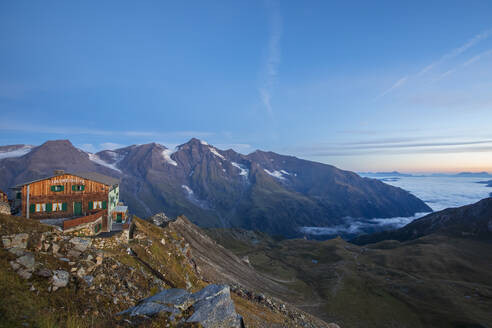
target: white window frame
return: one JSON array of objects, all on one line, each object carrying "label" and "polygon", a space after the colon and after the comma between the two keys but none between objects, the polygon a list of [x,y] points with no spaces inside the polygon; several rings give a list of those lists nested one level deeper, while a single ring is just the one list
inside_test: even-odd
[{"label": "white window frame", "polygon": [[39,203],[37,204],[36,205],[36,212],[45,212],[46,210],[46,204],[44,203]]},{"label": "white window frame", "polygon": [[53,211],[62,211],[62,203],[53,203],[52,210]]}]

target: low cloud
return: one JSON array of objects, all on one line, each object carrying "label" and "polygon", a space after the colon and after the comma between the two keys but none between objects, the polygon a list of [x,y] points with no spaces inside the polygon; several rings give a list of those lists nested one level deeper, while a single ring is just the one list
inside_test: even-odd
[{"label": "low cloud", "polygon": [[335,236],[339,235],[345,238],[351,238],[358,235],[372,233],[399,228],[429,213],[417,213],[416,215],[408,217],[380,218],[367,219],[359,218],[345,217],[342,223],[340,224],[329,227],[301,227],[300,232],[307,235],[318,236]]}]

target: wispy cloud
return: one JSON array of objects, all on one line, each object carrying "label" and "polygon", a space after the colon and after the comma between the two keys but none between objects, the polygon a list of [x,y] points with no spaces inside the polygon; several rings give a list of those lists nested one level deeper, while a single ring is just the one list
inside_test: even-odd
[{"label": "wispy cloud", "polygon": [[440,59],[430,64],[422,69],[416,76],[420,76],[426,73],[443,62],[447,60],[455,57],[463,53],[470,48],[482,41],[486,39],[492,35],[492,28],[476,35],[460,46],[443,55]]},{"label": "wispy cloud", "polygon": [[280,41],[282,34],[282,19],[279,8],[279,4],[275,1],[268,1],[267,4],[270,11],[270,29],[267,50],[267,57],[263,74],[263,79],[259,91],[261,100],[269,115],[273,117],[272,96],[274,86],[278,73],[278,67],[280,63],[281,53]]},{"label": "wispy cloud", "polygon": [[[463,53],[472,47],[476,45],[482,41],[492,36],[492,29],[489,29],[478,34],[473,37],[460,46],[451,50],[447,53],[437,60],[426,66],[417,73],[413,77],[420,77],[442,63],[459,55]],[[373,99],[376,100],[385,96],[393,91],[398,88],[404,85],[411,76],[407,75],[400,79],[389,88]],[[476,61],[481,59],[484,56],[486,56],[492,53],[492,50],[478,55],[474,57],[465,63],[464,66],[467,66]],[[445,78],[455,72],[456,68],[449,70],[442,74],[431,82],[434,83]]]},{"label": "wispy cloud", "polygon": [[388,89],[383,92],[378,96],[374,99],[378,99],[382,97],[383,97],[394,90],[394,89],[398,88],[404,84],[408,80],[408,76],[406,76],[400,79],[396,82]]},{"label": "wispy cloud", "polygon": [[399,140],[394,138],[390,138],[386,140],[380,139],[369,141],[344,142],[338,143],[329,143],[292,148],[289,151],[298,155],[317,157],[332,156],[352,156],[370,154],[407,154],[430,153],[463,153],[490,152],[492,149],[492,139],[461,140],[451,141],[443,141],[438,138],[430,141],[420,142],[415,142],[420,138],[403,138]]},{"label": "wispy cloud", "polygon": [[492,55],[492,49],[490,49],[477,55],[473,57],[467,61],[462,65],[467,66],[468,66],[476,62],[477,62],[483,58],[488,56]]}]

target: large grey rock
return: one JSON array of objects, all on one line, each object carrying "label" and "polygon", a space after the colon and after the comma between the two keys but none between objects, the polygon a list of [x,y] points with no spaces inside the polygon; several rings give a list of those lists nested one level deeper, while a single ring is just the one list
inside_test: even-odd
[{"label": "large grey rock", "polygon": [[27,244],[29,236],[27,233],[21,233],[19,234],[2,236],[2,241],[4,249],[5,248],[11,248],[15,247],[25,249],[27,246]]},{"label": "large grey rock", "polygon": [[186,321],[190,323],[199,323],[205,328],[236,328],[244,327],[241,317],[235,312],[234,304],[230,296],[230,291],[229,286],[223,285],[209,285],[196,293],[192,294],[182,289],[167,289],[155,295],[142,300],[139,304],[122,312],[117,315],[127,314],[131,316],[153,316],[161,312],[165,312],[172,313],[172,317],[193,306],[194,313]]},{"label": "large grey rock", "polygon": [[146,315],[151,316],[163,311],[175,314],[180,313],[180,310],[184,310],[193,304],[193,300],[190,293],[189,294],[186,290],[173,288],[171,289],[167,289],[143,300],[139,304],[134,307],[120,313],[118,314],[128,314],[131,316]]},{"label": "large grey rock", "polygon": [[243,325],[241,317],[235,312],[234,304],[230,296],[230,290],[229,286],[223,285],[209,285],[191,296],[197,301],[194,305],[194,314],[186,321],[192,323],[200,323],[205,328],[219,328],[242,327]]},{"label": "large grey rock", "polygon": [[91,244],[92,243],[91,239],[78,237],[73,237],[75,238],[70,239],[70,244],[71,242],[74,246],[74,249],[80,252],[84,252]]},{"label": "large grey rock", "polygon": [[58,288],[67,286],[67,285],[69,281],[69,274],[67,271],[61,270],[57,270],[53,271],[53,277],[52,275],[53,283],[52,281],[53,286]]},{"label": "large grey rock", "polygon": [[33,254],[32,253],[28,253],[16,259],[16,262],[20,264],[26,268],[26,269],[31,270],[34,268],[35,264],[35,258]]}]

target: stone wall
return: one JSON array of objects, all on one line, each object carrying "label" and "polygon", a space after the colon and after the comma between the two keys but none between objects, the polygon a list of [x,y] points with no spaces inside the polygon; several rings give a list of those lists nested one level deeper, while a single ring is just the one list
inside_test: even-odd
[{"label": "stone wall", "polygon": [[103,223],[103,219],[106,218],[102,216],[100,217],[94,221],[82,224],[68,229],[64,230],[65,233],[69,233],[73,235],[88,236],[93,236],[97,235],[103,231],[102,227]]},{"label": "stone wall", "polygon": [[8,203],[2,202],[0,200],[0,214],[6,214],[10,215],[11,213],[10,205]]}]

